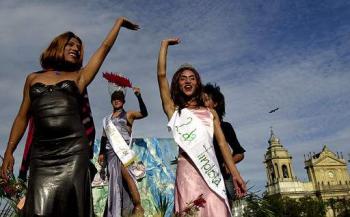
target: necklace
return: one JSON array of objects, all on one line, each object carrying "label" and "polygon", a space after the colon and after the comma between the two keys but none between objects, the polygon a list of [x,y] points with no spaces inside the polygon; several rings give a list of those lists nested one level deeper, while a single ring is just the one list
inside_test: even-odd
[{"label": "necklace", "polygon": [[121,109],[115,109],[114,108],[113,113],[121,113],[123,110],[123,108],[119,108]]}]

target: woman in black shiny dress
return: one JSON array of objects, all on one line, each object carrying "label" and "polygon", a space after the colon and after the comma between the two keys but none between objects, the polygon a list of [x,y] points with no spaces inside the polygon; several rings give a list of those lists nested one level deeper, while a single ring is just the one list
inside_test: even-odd
[{"label": "woman in black shiny dress", "polygon": [[41,65],[45,71],[33,73],[28,76],[24,87],[23,100],[12,127],[1,170],[2,177],[7,178],[7,171],[12,171],[14,163],[13,153],[26,129],[29,117],[33,116],[35,129],[32,147],[28,188],[24,210],[24,216],[75,216],[84,217],[93,216],[91,201],[90,177],[88,167],[89,158],[88,141],[80,118],[81,94],[88,84],[92,81],[117,37],[121,26],[136,31],[139,26],[122,17],[117,19],[114,25],[104,41],[90,59],[87,65],[82,68],[83,53],[82,40],[71,32],[63,33],[55,38],[41,56]]}]

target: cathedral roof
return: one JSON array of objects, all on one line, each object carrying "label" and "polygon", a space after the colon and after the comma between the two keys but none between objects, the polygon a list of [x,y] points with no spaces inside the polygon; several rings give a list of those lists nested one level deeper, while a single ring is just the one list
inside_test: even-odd
[{"label": "cathedral roof", "polygon": [[280,140],[274,133],[272,128],[271,126],[271,131],[270,140],[269,138],[268,143],[271,145],[269,146],[278,145],[282,145],[280,144]]},{"label": "cathedral roof", "polygon": [[287,150],[283,146],[280,142],[280,140],[274,133],[271,126],[271,133],[270,137],[268,141],[269,145],[268,149],[265,155],[265,160],[278,158],[279,159],[290,159],[292,158],[289,154]]},{"label": "cathedral roof", "polygon": [[324,165],[346,165],[346,161],[339,156],[334,153],[325,145],[324,146],[322,150],[322,151],[311,156],[308,160],[305,161],[305,165],[308,166],[313,166],[326,164]]}]

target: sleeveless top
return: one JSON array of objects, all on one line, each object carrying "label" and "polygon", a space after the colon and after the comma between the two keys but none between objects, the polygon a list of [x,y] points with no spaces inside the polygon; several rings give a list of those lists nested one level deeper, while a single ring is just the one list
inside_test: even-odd
[{"label": "sleeveless top", "polygon": [[88,140],[85,134],[85,129],[80,116],[82,98],[79,90],[75,82],[71,80],[64,80],[52,85],[48,85],[41,83],[36,83],[29,87],[30,101],[31,99],[30,111],[34,122],[35,128],[31,147],[30,166],[30,172],[23,216],[52,216],[91,217],[93,213],[92,206],[89,165],[89,153]]},{"label": "sleeveless top", "polygon": [[[75,153],[88,150],[87,141],[84,127],[81,121],[80,111],[81,97],[79,90],[74,81],[70,80],[64,80],[52,85],[48,85],[41,83],[36,83],[31,86],[29,93],[31,101],[30,111],[34,121],[35,129],[33,140],[33,149],[31,155],[33,157],[40,157],[56,155],[59,153],[62,154]],[[73,146],[68,141],[76,140],[77,139],[83,139]]]},{"label": "sleeveless top", "polygon": [[[130,139],[130,134],[128,130],[127,112],[124,110],[116,117],[111,117],[111,115],[106,116],[105,119],[111,118],[112,122],[116,127],[119,132],[126,142],[127,143],[129,143]],[[112,147],[107,139],[106,148],[107,149],[112,149]],[[103,136],[106,136],[105,131],[103,131]]]}]

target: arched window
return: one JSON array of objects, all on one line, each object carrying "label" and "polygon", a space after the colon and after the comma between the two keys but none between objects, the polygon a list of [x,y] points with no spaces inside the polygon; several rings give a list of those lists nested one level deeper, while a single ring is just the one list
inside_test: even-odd
[{"label": "arched window", "polygon": [[286,165],[282,165],[282,170],[284,179],[285,178],[289,178],[289,175],[288,170]]},{"label": "arched window", "polygon": [[271,165],[270,168],[270,175],[273,182],[274,182],[276,178],[273,165]]}]

